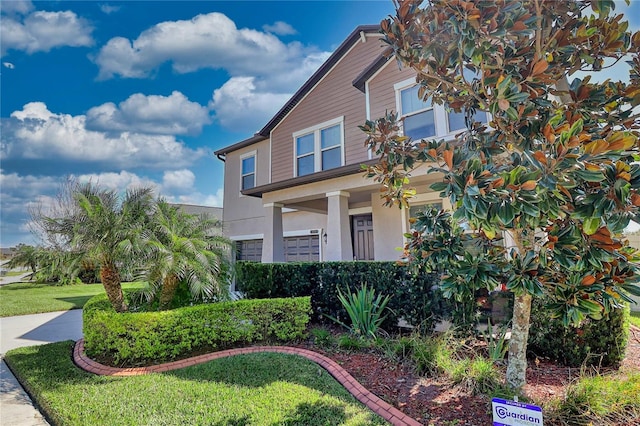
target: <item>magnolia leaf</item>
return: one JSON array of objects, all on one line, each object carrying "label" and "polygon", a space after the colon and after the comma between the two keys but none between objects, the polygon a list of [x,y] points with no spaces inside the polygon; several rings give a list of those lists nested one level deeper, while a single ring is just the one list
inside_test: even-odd
[{"label": "magnolia leaf", "polygon": [[532,74],[530,75],[535,76],[544,73],[548,67],[548,62],[544,59],[540,59],[542,60],[537,61],[533,67]]},{"label": "magnolia leaf", "polygon": [[600,226],[601,221],[599,217],[595,218],[591,217],[586,219],[583,222],[583,232],[587,235],[592,235],[596,233]]},{"label": "magnolia leaf", "polygon": [[499,99],[498,104],[499,108],[503,111],[507,111],[510,107],[510,102],[506,99]]},{"label": "magnolia leaf", "polygon": [[615,132],[609,140],[609,150],[625,150],[630,148],[634,145],[636,141],[636,137],[632,134],[627,132]]},{"label": "magnolia leaf", "polygon": [[591,275],[588,275],[584,277],[581,282],[581,285],[585,286],[589,286],[595,283],[596,281],[596,280],[595,276]]},{"label": "magnolia leaf", "polygon": [[522,184],[521,187],[522,190],[531,191],[535,189],[537,185],[537,182],[534,180],[529,180]]},{"label": "magnolia leaf", "polygon": [[452,150],[445,150],[443,153],[443,158],[445,162],[449,169],[452,169],[453,167],[453,156],[454,154]]},{"label": "magnolia leaf", "polygon": [[609,143],[602,139],[598,139],[589,143],[585,145],[585,151],[593,155],[598,155],[603,153],[607,151],[610,147]]},{"label": "magnolia leaf", "polygon": [[485,235],[488,239],[493,240],[496,236],[496,230],[492,228],[486,227],[482,229]]}]

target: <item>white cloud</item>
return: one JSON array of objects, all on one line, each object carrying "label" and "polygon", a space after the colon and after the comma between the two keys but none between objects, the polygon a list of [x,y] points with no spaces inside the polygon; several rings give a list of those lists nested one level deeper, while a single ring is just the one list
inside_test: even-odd
[{"label": "white cloud", "polygon": [[305,48],[299,43],[284,44],[274,34],[246,28],[238,29],[233,21],[221,13],[200,14],[190,20],[168,21],[157,24],[141,33],[134,41],[121,37],[112,38],[101,49],[95,60],[100,68],[99,78],[108,79],[117,75],[132,78],[141,78],[149,76],[151,72],[166,62],[172,62],[173,70],[179,73],[185,73],[204,68],[225,69],[233,76],[271,75],[278,73],[286,73],[297,67],[302,58],[317,51],[315,49]]},{"label": "white cloud", "polygon": [[[294,34],[295,30],[289,24],[280,21],[264,27],[264,31],[237,27],[233,21],[222,13],[210,13],[196,16],[190,20],[170,21],[162,22],[145,30],[135,39],[116,37],[108,41],[93,60],[100,68],[98,79],[106,79],[118,76],[129,78],[146,78],[153,74],[163,63],[170,62],[175,72],[182,73],[192,72],[204,68],[223,69],[229,73],[230,79],[213,93],[213,99],[208,106],[215,110],[215,116],[220,124],[230,130],[245,133],[261,128],[268,120],[290,97],[293,92],[330,56],[330,52],[322,52],[315,48],[296,42],[284,44],[277,35]],[[114,121],[110,118],[115,112],[115,106],[105,104],[101,110],[96,110],[89,114],[91,127],[96,124],[93,113],[103,115],[107,122]],[[106,124],[98,127],[105,130]]]},{"label": "white cloud", "polygon": [[298,88],[329,56],[328,51],[307,56],[296,68],[292,68],[288,71],[267,76],[236,76],[231,78],[222,86],[214,91],[208,107],[214,111],[216,119],[220,125],[229,130],[243,133],[254,132],[263,127],[268,121],[290,98],[294,90]]},{"label": "white cloud", "polygon": [[110,172],[76,175],[71,176],[76,179],[81,183],[88,183],[90,182],[103,188],[120,192],[131,189],[143,187],[150,187],[154,189],[154,191],[158,191],[160,186],[158,183],[148,178],[138,176],[137,174],[123,170],[118,173]]},{"label": "white cloud", "polygon": [[[53,48],[65,46],[79,47],[93,45],[93,39],[91,35],[93,28],[87,20],[79,17],[72,11],[49,12],[45,11],[36,11],[28,14],[23,20],[19,17],[10,17],[3,13],[1,18],[2,24],[0,31],[1,47],[2,56],[10,49],[25,51],[29,54],[40,51],[47,52]],[[5,4],[10,2],[3,2],[3,9]],[[28,10],[27,7],[20,10]]]},{"label": "white cloud", "polygon": [[34,6],[31,1],[27,0],[14,0],[12,1],[3,1],[1,10],[2,14],[13,15],[19,14],[20,15],[24,15],[28,13],[34,9]]},{"label": "white cloud", "polygon": [[[0,246],[11,246],[21,242],[33,244],[38,242],[36,238],[29,233],[33,228],[30,222],[30,209],[36,209],[46,214],[51,214],[57,202],[56,197],[68,177],[24,175],[16,173],[4,173],[0,168],[0,196],[1,206],[0,213],[2,217],[0,221]],[[211,188],[216,192],[212,194],[203,194],[193,188],[193,182],[189,176],[194,174],[189,170],[178,170],[175,174],[165,173],[162,184],[147,177],[123,170],[117,173],[98,173],[74,175],[70,176],[81,182],[91,182],[105,188],[123,192],[127,189],[131,189],[144,186],[153,188],[156,195],[161,196],[169,202],[220,207],[223,200],[223,193],[221,188]],[[173,185],[181,186],[176,189]]]},{"label": "white cloud", "polygon": [[223,188],[218,188],[215,194],[203,194],[199,192],[192,192],[188,194],[176,195],[165,195],[164,197],[167,202],[173,203],[197,205],[216,207],[223,207]]},{"label": "white cloud", "polygon": [[99,6],[101,11],[106,14],[108,15],[112,13],[114,13],[120,10],[121,8],[121,6],[117,6],[106,4],[100,4]]},{"label": "white cloud", "polygon": [[264,25],[263,28],[266,32],[273,33],[279,35],[292,35],[297,34],[297,31],[289,24],[285,22],[281,21],[277,21],[272,25]]},{"label": "white cloud", "polygon": [[183,169],[181,170],[169,171],[165,171],[163,177],[163,188],[167,188],[181,190],[187,190],[192,188],[195,182],[195,176],[193,172],[187,169]]},{"label": "white cloud", "polygon": [[199,134],[203,126],[210,123],[211,119],[207,108],[195,102],[189,101],[187,97],[175,90],[169,97],[154,95],[146,96],[140,93],[134,94],[117,106],[113,103],[108,103],[92,108],[87,112],[86,123],[87,129],[108,132],[137,132],[149,134],[163,134],[167,135],[188,134],[192,135]]},{"label": "white cloud", "polygon": [[255,132],[265,124],[271,116],[277,112],[289,98],[289,94],[280,94],[257,91],[254,83],[255,77],[233,77],[220,88],[214,91],[212,100],[209,105],[215,112],[215,117],[222,126],[229,129]]},{"label": "white cloud", "polygon": [[32,102],[24,106],[22,110],[13,112],[9,119],[3,119],[3,126],[1,152],[4,158],[43,159],[54,161],[73,161],[87,163],[107,163],[112,167],[137,167],[161,169],[166,168],[178,168],[191,164],[197,159],[205,155],[205,149],[192,150],[170,135],[152,135],[130,132],[124,132],[114,135],[86,129],[86,116],[52,113],[42,102]]},{"label": "white cloud", "polygon": [[3,66],[9,69],[14,69],[15,67],[13,63],[7,62],[3,62]]}]

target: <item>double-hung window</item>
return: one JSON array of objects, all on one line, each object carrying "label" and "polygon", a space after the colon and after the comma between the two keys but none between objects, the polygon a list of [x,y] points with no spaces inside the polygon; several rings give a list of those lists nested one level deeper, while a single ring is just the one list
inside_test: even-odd
[{"label": "double-hung window", "polygon": [[400,100],[401,114],[404,119],[403,130],[405,136],[409,136],[414,140],[436,136],[436,131],[434,109],[431,100],[423,101],[418,97],[418,84],[410,87],[400,90]]},{"label": "double-hung window", "polygon": [[335,168],[343,165],[343,116],[316,126],[297,132],[293,134],[295,153],[295,176],[301,176],[324,170]]},{"label": "double-hung window", "polygon": [[[403,119],[403,134],[414,140],[436,137],[450,137],[453,133],[466,128],[464,112],[457,113],[447,107],[432,104],[431,99],[424,101],[419,98],[418,93],[420,86],[415,83],[415,79],[410,79],[393,85],[396,91],[397,107],[400,115]],[[483,111],[478,111],[472,116],[475,122],[488,123],[488,114]],[[475,73],[465,69],[465,77],[473,80]]]},{"label": "double-hung window", "polygon": [[255,153],[250,153],[246,155],[241,157],[241,190],[251,189],[256,186],[255,175],[256,177],[256,157]]}]

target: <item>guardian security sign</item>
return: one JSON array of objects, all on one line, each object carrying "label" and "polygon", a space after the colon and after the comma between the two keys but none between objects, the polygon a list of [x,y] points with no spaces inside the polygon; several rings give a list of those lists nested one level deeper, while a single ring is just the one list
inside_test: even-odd
[{"label": "guardian security sign", "polygon": [[543,426],[543,420],[542,411],[540,407],[533,405],[506,400],[498,398],[492,398],[493,422],[493,426]]}]

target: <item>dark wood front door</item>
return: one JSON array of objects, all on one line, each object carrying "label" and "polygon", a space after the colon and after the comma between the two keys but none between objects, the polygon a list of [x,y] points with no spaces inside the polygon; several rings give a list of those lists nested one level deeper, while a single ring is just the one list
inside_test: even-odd
[{"label": "dark wood front door", "polygon": [[352,217],[354,260],[374,260],[374,250],[373,225],[372,214],[366,215],[358,215]]}]

